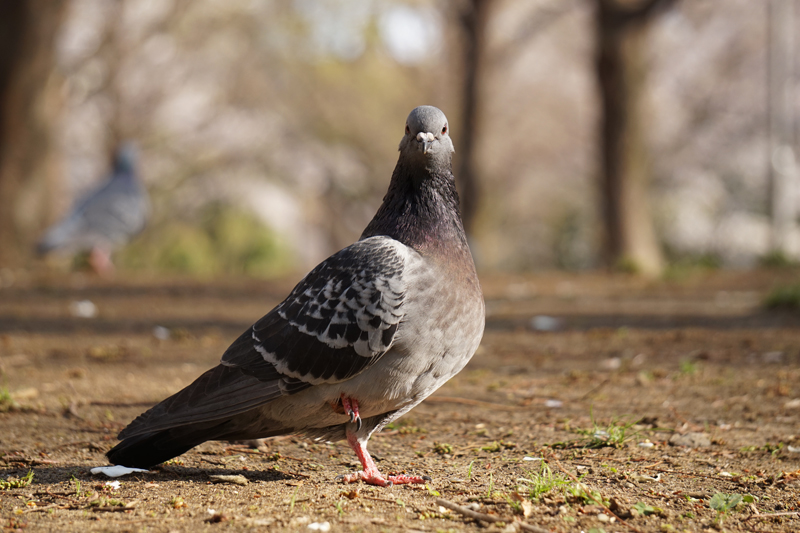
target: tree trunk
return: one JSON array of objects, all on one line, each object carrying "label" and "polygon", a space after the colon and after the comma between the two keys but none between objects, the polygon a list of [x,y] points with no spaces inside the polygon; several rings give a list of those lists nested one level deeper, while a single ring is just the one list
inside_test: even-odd
[{"label": "tree trunk", "polygon": [[65,12],[66,2],[62,0],[16,0],[0,3],[0,266],[19,265],[32,248],[32,244],[44,225],[49,221],[49,208],[55,196],[54,187],[58,170],[54,136],[55,125],[59,116],[61,88],[54,70],[56,37]]},{"label": "tree trunk", "polygon": [[664,265],[663,255],[655,232],[649,198],[651,168],[646,137],[644,99],[647,72],[646,45],[650,22],[658,8],[673,3],[669,0],[651,0],[632,7],[632,2],[619,2],[612,0],[597,0],[597,49],[596,66],[601,99],[600,150],[602,159],[601,172],[601,190],[605,233],[604,254],[606,263],[611,267],[622,268],[653,276],[660,274]]},{"label": "tree trunk", "polygon": [[794,142],[795,115],[794,110],[794,78],[793,74],[794,58],[794,0],[771,0],[769,12],[769,150],[769,170],[771,229],[771,252],[786,257],[793,251],[791,240],[794,231],[797,208],[795,204],[796,192],[795,188],[798,174]]},{"label": "tree trunk", "polygon": [[463,221],[468,234],[473,229],[480,193],[476,168],[477,157],[475,153],[476,139],[479,133],[478,118],[478,110],[480,83],[482,72],[482,59],[486,42],[485,36],[491,0],[470,0],[460,20],[464,31],[464,54],[463,58],[464,74],[460,145],[458,150],[460,163],[456,175],[461,197],[461,212]]}]

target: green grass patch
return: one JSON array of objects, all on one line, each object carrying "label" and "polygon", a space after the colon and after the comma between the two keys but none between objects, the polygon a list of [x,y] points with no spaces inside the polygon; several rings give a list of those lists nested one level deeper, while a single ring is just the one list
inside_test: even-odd
[{"label": "green grass patch", "polygon": [[519,492],[527,492],[529,498],[533,501],[537,501],[543,496],[553,491],[560,491],[570,484],[570,480],[566,475],[559,473],[554,473],[546,462],[542,461],[539,472],[530,472],[524,477],[518,478],[518,482],[522,483],[524,488],[518,489]]},{"label": "green grass patch", "polygon": [[607,447],[622,448],[626,442],[636,436],[640,432],[632,429],[636,422],[626,422],[620,419],[614,418],[606,425],[599,424],[592,415],[592,427],[588,429],[583,429],[579,428],[573,429],[573,432],[586,436],[582,443],[582,447],[592,449],[597,449]]},{"label": "green grass patch", "polygon": [[29,470],[27,474],[21,478],[10,476],[5,480],[0,480],[0,490],[8,490],[16,488],[21,488],[30,485],[33,479],[34,475],[33,471]]}]

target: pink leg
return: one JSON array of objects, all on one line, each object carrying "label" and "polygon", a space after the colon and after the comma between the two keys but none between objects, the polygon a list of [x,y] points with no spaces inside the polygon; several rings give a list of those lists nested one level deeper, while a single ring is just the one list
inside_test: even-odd
[{"label": "pink leg", "polygon": [[110,253],[98,247],[93,247],[90,253],[89,263],[97,274],[102,276],[110,274],[114,272],[114,264],[111,262]]},{"label": "pink leg", "polygon": [[[351,483],[360,480],[372,485],[383,486],[390,486],[394,484],[423,484],[431,479],[426,476],[413,476],[399,475],[384,477],[378,469],[366,448],[366,442],[359,441],[356,432],[351,431],[348,426],[346,430],[347,442],[354,451],[362,465],[363,470],[347,475],[339,476],[345,483]],[[343,397],[343,406],[348,409]],[[351,398],[347,400],[354,402]]]},{"label": "pink leg", "polygon": [[362,421],[360,417],[359,410],[358,402],[353,398],[347,398],[343,392],[341,395],[341,400],[342,406],[346,414],[350,416],[350,423],[357,422],[357,429],[360,430],[362,425]]}]

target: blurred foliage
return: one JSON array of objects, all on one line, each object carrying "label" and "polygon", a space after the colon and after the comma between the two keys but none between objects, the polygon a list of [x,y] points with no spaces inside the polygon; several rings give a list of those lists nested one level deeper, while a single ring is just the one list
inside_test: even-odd
[{"label": "blurred foliage", "polygon": [[201,212],[200,221],[194,224],[181,220],[170,220],[159,226],[151,227],[138,239],[119,253],[115,260],[120,268],[134,270],[150,270],[161,272],[205,277],[223,274],[228,275],[243,275],[255,277],[272,277],[284,274],[293,268],[295,258],[289,247],[272,231],[265,226],[253,215],[223,204],[212,204]]},{"label": "blurred foliage", "polygon": [[696,255],[676,257],[669,263],[663,277],[668,280],[678,281],[695,275],[709,272],[722,268],[722,260],[717,254],[709,253]]},{"label": "blurred foliage", "polygon": [[764,303],[767,308],[776,309],[789,309],[800,310],[800,282],[794,284],[776,287],[767,296]]},{"label": "blurred foliage", "polygon": [[788,254],[781,251],[773,251],[760,258],[759,263],[761,266],[769,268],[790,268],[798,265],[797,261],[786,255]]}]

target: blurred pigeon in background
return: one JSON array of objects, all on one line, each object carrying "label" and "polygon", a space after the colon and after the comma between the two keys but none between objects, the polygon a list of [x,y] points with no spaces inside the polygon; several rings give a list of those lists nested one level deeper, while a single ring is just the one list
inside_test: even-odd
[{"label": "blurred pigeon in background", "polygon": [[97,273],[104,274],[114,271],[110,256],[112,252],[123,246],[144,228],[150,211],[149,202],[146,191],[136,174],[137,152],[136,147],[131,143],[125,143],[118,148],[114,157],[112,173],[108,181],[79,200],[69,214],[59,222],[48,229],[37,246],[37,252],[42,255],[55,251],[73,253],[86,251],[90,252],[89,263]]},{"label": "blurred pigeon in background", "polygon": [[195,382],[136,418],[118,437],[123,440],[106,454],[113,464],[145,468],[161,463],[208,440],[252,439],[294,433],[330,440],[347,439],[364,469],[341,477],[346,483],[361,480],[381,487],[395,483],[425,483],[425,477],[404,475],[382,476],[366,448],[371,435],[421,402],[465,366],[478,347],[484,330],[484,301],[461,220],[451,163],[453,148],[445,115],[436,107],[424,106],[414,109],[407,119],[398,162],[383,203],[357,242],[331,256],[310,272],[283,302],[243,333],[223,354],[221,364],[200,376]]}]

